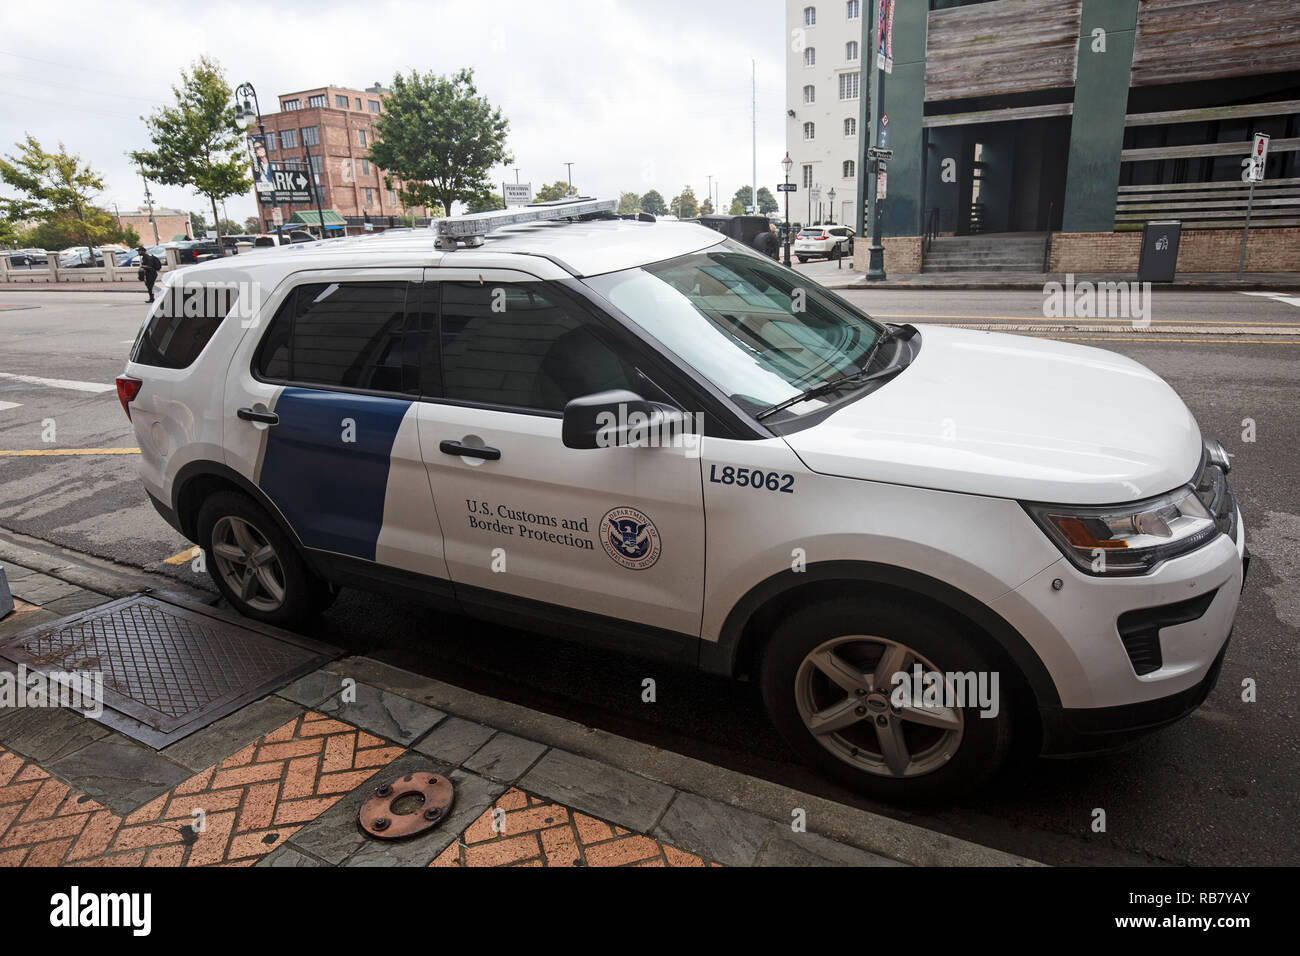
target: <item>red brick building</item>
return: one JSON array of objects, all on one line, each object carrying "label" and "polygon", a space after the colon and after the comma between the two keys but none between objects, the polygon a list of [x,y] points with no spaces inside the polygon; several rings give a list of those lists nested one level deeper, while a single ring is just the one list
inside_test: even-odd
[{"label": "red brick building", "polygon": [[[365,90],[330,86],[279,95],[279,112],[262,116],[267,140],[267,158],[273,167],[306,169],[308,150],[321,206],[328,224],[331,209],[344,218],[348,235],[364,232],[368,220],[376,231],[397,223],[396,217],[411,214],[427,221],[428,212],[424,207],[404,208],[397,193],[399,183],[394,179],[392,190],[385,185],[383,172],[366,158],[373,141],[372,121],[382,111],[386,90],[377,84]],[[295,212],[315,213],[314,204],[278,206],[283,222],[288,223]],[[273,231],[273,205],[258,203],[265,231]]]}]

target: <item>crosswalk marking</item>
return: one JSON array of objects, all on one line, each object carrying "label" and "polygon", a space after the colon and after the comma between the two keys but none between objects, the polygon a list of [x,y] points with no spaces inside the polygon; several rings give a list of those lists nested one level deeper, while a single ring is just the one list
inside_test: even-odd
[{"label": "crosswalk marking", "polygon": [[0,380],[4,380],[53,388],[99,393],[113,391],[117,388],[115,384],[107,384],[100,382],[90,382],[67,380],[0,372]]}]

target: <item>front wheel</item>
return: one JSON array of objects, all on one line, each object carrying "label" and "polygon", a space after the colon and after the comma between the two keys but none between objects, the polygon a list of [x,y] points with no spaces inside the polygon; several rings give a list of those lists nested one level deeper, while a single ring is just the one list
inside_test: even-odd
[{"label": "front wheel", "polygon": [[763,652],[759,680],[768,714],[789,745],[805,761],[855,789],[881,799],[903,801],[949,798],[977,788],[1002,764],[1010,750],[1011,724],[1010,675],[1003,675],[973,640],[937,614],[888,599],[846,597],[826,601],[795,611],[775,628]]},{"label": "front wheel", "polygon": [[242,615],[279,626],[292,626],[304,623],[328,607],[337,592],[308,568],[291,540],[259,505],[246,495],[231,490],[212,494],[200,508],[197,521],[199,543],[206,557],[208,571],[223,596]]}]

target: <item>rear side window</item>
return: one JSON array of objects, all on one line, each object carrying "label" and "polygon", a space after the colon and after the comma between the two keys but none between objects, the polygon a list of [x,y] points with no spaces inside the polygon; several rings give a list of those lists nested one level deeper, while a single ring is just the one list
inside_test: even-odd
[{"label": "rear side window", "polygon": [[296,287],[277,312],[255,358],[254,367],[258,377],[271,382],[414,395],[420,393],[420,367],[426,339],[418,308],[408,309],[408,282],[346,282],[309,284]]},{"label": "rear side window", "polygon": [[137,339],[131,361],[143,365],[183,370],[191,365],[233,308],[238,295],[237,286],[213,285],[177,285],[171,286],[164,291],[156,308]]}]

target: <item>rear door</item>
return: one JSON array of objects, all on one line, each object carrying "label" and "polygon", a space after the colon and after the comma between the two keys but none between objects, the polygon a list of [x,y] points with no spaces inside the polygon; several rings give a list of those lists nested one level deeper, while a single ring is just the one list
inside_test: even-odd
[{"label": "rear door", "polygon": [[[506,605],[524,599],[534,617],[547,616],[546,605],[618,620],[629,638],[639,626],[698,637],[702,604],[705,536],[700,461],[681,447],[569,449],[561,441],[562,408],[571,398],[623,387],[655,400],[641,374],[637,345],[570,291],[558,285],[478,272],[462,277],[445,268],[426,270],[430,292],[440,301],[441,389],[419,407],[420,442],[444,533],[447,566],[461,602]],[[680,646],[693,655],[694,641]]]},{"label": "rear door", "polygon": [[441,531],[424,471],[415,410],[421,387],[430,319],[421,311],[421,269],[369,269],[298,274],[283,293],[263,336],[246,341],[228,376],[225,397],[227,463],[254,483],[280,511],[306,547],[325,553],[371,562],[446,580]]}]

